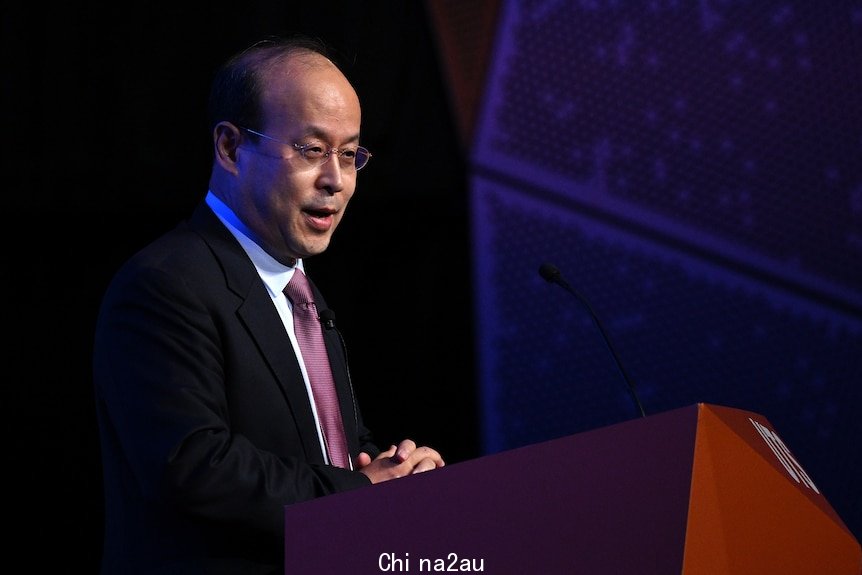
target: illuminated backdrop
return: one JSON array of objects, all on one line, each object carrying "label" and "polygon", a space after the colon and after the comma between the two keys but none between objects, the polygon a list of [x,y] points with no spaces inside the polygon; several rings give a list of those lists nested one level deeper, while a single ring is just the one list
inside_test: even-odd
[{"label": "illuminated backdrop", "polygon": [[862,4],[793,2],[571,2],[527,0],[502,3],[471,159],[476,318],[483,451],[494,452],[638,417],[622,376],[584,305],[560,287],[546,282],[536,272],[543,261],[555,264],[569,283],[587,299],[605,326],[648,414],[704,401],[759,412],[768,418],[857,537],[862,527],[860,455],[862,356]]}]

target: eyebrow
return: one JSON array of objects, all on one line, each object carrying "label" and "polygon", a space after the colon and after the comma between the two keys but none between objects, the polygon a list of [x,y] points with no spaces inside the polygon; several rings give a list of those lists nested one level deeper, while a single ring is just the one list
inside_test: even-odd
[{"label": "eyebrow", "polygon": [[[329,135],[326,131],[321,128],[314,126],[309,126],[305,132],[306,136],[311,137],[317,138],[323,140],[329,140]],[[361,135],[357,133],[352,136],[345,141],[348,142],[354,142],[358,144]]]}]

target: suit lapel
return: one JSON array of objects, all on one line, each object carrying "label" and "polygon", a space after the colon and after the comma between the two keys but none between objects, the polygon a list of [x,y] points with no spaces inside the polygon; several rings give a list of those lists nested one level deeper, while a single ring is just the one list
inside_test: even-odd
[{"label": "suit lapel", "polygon": [[191,225],[208,244],[223,268],[228,289],[234,292],[241,300],[236,312],[260,350],[286,400],[287,405],[296,423],[297,431],[309,461],[323,463],[313,416],[300,369],[295,356],[292,352],[290,340],[267,292],[254,267],[237,241],[206,204],[201,202],[191,218]]}]

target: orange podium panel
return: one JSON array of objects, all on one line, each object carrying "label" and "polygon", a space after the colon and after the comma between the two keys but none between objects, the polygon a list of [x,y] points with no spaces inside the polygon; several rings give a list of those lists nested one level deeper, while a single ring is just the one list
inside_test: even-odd
[{"label": "orange podium panel", "polygon": [[763,416],[741,410],[699,403],[694,462],[686,536],[683,573],[687,575],[800,574],[862,574],[862,552],[858,543],[790,450]]}]

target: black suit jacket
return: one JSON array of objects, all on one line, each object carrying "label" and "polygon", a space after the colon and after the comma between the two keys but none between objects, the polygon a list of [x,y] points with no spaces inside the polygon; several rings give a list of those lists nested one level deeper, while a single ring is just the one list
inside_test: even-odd
[{"label": "black suit jacket", "polygon": [[[364,475],[324,464],[309,400],[292,346],[269,294],[244,250],[203,201],[191,218],[135,255],[119,270],[106,291],[97,323],[94,347],[94,384],[102,451],[105,503],[105,531],[102,573],[283,573],[284,505],[371,484]],[[336,330],[324,331],[352,457],[363,451],[378,453],[356,407],[343,348]],[[327,307],[319,291],[313,286],[319,310]]]}]

